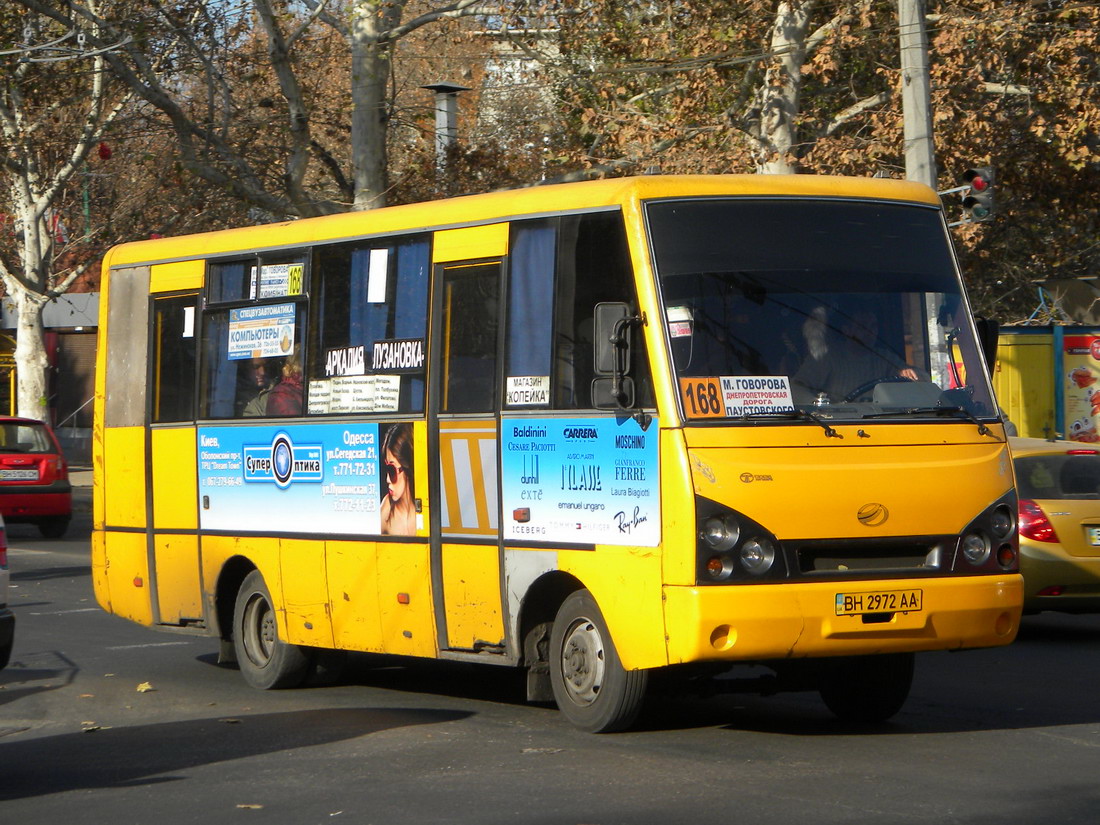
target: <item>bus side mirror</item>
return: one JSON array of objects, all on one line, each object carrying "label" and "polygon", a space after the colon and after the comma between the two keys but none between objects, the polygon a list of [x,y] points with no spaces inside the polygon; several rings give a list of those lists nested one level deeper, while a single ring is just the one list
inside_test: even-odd
[{"label": "bus side mirror", "polygon": [[635,399],[633,379],[626,374],[630,365],[631,329],[636,324],[641,323],[641,317],[631,315],[627,304],[618,302],[596,304],[594,323],[594,370],[597,376],[592,380],[591,391],[593,406],[599,409],[633,409]]},{"label": "bus side mirror", "polygon": [[976,324],[979,341],[987,366],[990,376],[994,371],[998,349],[999,321],[982,317],[976,317]]}]

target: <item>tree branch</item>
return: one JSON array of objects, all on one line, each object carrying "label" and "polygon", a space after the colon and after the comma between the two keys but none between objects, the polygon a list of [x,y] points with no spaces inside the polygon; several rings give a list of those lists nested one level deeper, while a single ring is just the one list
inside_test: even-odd
[{"label": "tree branch", "polygon": [[[297,41],[317,19],[327,22],[333,20],[332,16],[327,14],[325,10],[330,0],[322,0],[318,3],[314,0],[304,0],[305,4],[311,13],[303,24],[286,38],[285,46],[288,51],[292,49]],[[333,26],[337,31],[347,37],[346,26],[342,32],[340,28]]]},{"label": "tree branch", "polygon": [[823,132],[824,136],[830,137],[843,125],[868,110],[885,105],[889,99],[889,92],[881,91],[858,102],[837,113],[826,126]]},{"label": "tree branch", "polygon": [[[344,22],[326,11],[326,6],[329,0],[322,0],[319,2],[316,0],[301,0],[306,7],[311,10],[311,15],[310,20],[319,19],[346,39],[350,37],[351,32],[349,26]],[[304,32],[305,25],[301,28]]]},{"label": "tree branch", "polygon": [[473,16],[487,11],[482,8],[488,0],[458,0],[449,6],[425,13],[403,24],[393,27],[379,35],[379,43],[389,44],[428,24],[444,19],[453,19],[465,16]]},{"label": "tree branch", "polygon": [[[103,57],[117,76],[166,117],[176,135],[182,165],[193,174],[225,190],[240,199],[278,216],[327,214],[346,211],[347,206],[330,200],[296,197],[289,188],[286,194],[277,194],[268,190],[257,171],[214,129],[198,123],[186,112],[162,83],[155,67],[134,43],[126,43],[116,50],[104,53]],[[73,3],[68,7],[99,31],[88,35],[89,42],[99,46],[105,44],[101,37],[118,40],[116,29],[87,6]],[[22,6],[65,25],[72,25],[65,15],[37,0],[15,0]],[[221,164],[216,164],[200,156],[200,148],[208,149]]]},{"label": "tree branch", "polygon": [[299,203],[310,200],[303,186],[303,181],[308,170],[310,138],[310,124],[300,85],[290,60],[289,47],[279,26],[269,0],[252,0],[268,39],[268,55],[282,94],[288,106],[289,120],[288,126],[291,139],[290,154],[285,175],[285,183],[291,198]]}]

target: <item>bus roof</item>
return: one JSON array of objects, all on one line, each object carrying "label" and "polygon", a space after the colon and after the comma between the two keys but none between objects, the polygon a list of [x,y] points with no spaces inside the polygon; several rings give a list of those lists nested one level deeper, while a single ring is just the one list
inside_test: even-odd
[{"label": "bus roof", "polygon": [[939,197],[925,184],[887,179],[808,175],[651,175],[538,186],[396,206],[202,233],[128,243],[112,248],[104,259],[103,269],[305,245],[339,239],[412,232],[489,223],[520,216],[534,216],[628,204],[651,199],[699,196],[798,196],[885,199],[939,206]]}]

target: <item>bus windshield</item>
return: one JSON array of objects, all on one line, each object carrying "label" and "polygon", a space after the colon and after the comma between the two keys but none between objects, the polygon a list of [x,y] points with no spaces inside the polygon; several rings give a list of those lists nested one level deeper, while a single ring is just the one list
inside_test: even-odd
[{"label": "bus windshield", "polygon": [[939,210],[930,206],[833,199],[713,198],[648,203],[647,220],[661,293],[669,344],[687,417],[739,419],[795,418],[806,412],[832,420],[993,417],[997,414]]}]

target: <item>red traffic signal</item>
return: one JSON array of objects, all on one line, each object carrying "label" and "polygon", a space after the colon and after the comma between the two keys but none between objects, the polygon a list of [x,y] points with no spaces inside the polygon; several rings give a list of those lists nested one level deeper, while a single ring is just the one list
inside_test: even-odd
[{"label": "red traffic signal", "polygon": [[969,169],[964,172],[962,177],[965,184],[969,186],[969,191],[963,200],[963,209],[970,221],[980,221],[989,220],[993,215],[993,193],[994,175],[992,167],[985,166]]}]

